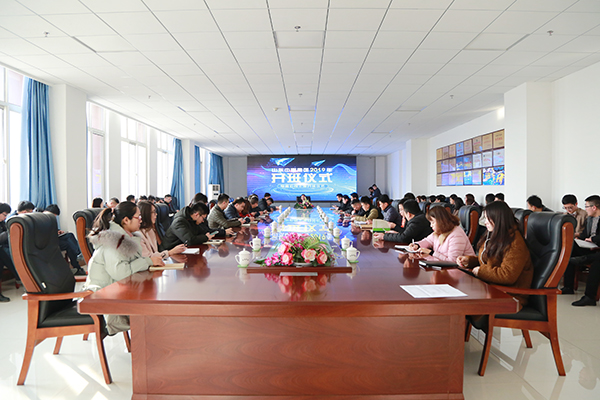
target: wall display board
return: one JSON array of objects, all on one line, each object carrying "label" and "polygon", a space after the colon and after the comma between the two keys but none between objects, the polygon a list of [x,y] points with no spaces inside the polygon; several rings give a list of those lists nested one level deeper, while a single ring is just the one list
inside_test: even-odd
[{"label": "wall display board", "polygon": [[468,186],[491,185],[505,185],[505,167],[504,130],[499,130],[436,149],[436,186]]}]

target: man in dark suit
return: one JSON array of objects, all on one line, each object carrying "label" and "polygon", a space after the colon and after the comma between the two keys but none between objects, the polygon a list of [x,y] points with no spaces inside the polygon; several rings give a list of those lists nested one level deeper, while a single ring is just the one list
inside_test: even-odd
[{"label": "man in dark suit", "polygon": [[402,221],[402,217],[399,213],[391,204],[392,202],[387,194],[382,194],[378,199],[379,204],[382,211],[384,220],[390,224],[390,228],[397,232],[401,232]]},{"label": "man in dark suit", "polygon": [[375,198],[379,198],[382,194],[380,190],[377,186],[378,185],[374,184],[372,185],[373,191],[373,193],[372,197]]},{"label": "man in dark suit", "polygon": [[[572,303],[573,306],[596,306],[596,296],[600,282],[600,253],[599,249],[592,250],[580,247],[576,242],[572,251],[570,260],[564,275],[564,287],[561,289],[563,294],[574,294],[573,289],[576,269],[586,265],[590,265],[584,296],[579,300]],[[588,214],[584,231],[580,234],[579,239],[580,239],[600,247],[600,196],[596,195],[592,195],[585,199],[585,210]]]},{"label": "man in dark suit", "polygon": [[421,211],[417,202],[413,200],[406,200],[403,204],[403,214],[407,221],[404,229],[400,232],[391,231],[383,233],[375,233],[373,238],[382,239],[389,241],[399,243],[411,243],[413,240],[418,241],[423,239],[432,233],[430,223]]}]

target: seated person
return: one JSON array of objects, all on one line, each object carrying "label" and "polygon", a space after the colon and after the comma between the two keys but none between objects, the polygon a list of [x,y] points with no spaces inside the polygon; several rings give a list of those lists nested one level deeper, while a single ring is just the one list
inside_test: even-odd
[{"label": "seated person", "polygon": [[562,199],[563,208],[567,214],[571,215],[577,220],[577,225],[575,231],[575,238],[579,238],[579,237],[585,229],[587,214],[585,210],[579,208],[576,196],[572,194],[566,194]]},{"label": "seated person", "polygon": [[[480,237],[478,257],[470,254],[457,256],[456,263],[465,268],[473,268],[473,274],[483,280],[489,283],[518,288],[530,288],[533,276],[533,266],[528,248],[512,211],[504,201],[496,201],[485,207],[487,235]],[[515,295],[521,305],[526,304],[527,296]]]},{"label": "seated person", "polygon": [[[156,228],[157,211],[154,205],[147,201],[139,201],[138,205],[141,217],[140,232],[142,236],[141,242],[142,250],[142,256],[147,257],[159,256],[163,259],[166,259],[173,255],[182,253],[186,248],[185,244],[180,244],[173,247],[165,248],[162,244],[163,241]],[[166,250],[159,251],[162,247]]]},{"label": "seated person", "polygon": [[455,196],[457,197],[452,198],[451,196],[450,201],[451,206],[452,204],[453,210],[453,215],[457,216],[458,217],[459,216],[460,208],[461,208],[465,205],[461,197]]},{"label": "seated person", "polygon": [[196,203],[200,202],[204,204],[208,204],[208,200],[207,196],[202,193],[198,192],[200,193],[196,193],[190,203],[189,206],[191,206]]},{"label": "seated person", "polygon": [[[5,265],[20,283],[19,278],[13,263],[9,248],[8,231],[5,222],[8,216],[11,212],[11,206],[5,203],[0,203],[0,276]],[[0,286],[0,302],[10,302],[9,298],[2,295],[1,290],[1,283]]]},{"label": "seated person", "polygon": [[479,208],[479,204],[475,201],[475,198],[473,194],[469,193],[465,195],[465,199],[464,201],[466,205],[471,205],[478,206]]},{"label": "seated person", "polygon": [[[589,249],[580,247],[576,242],[572,250],[570,261],[564,274],[564,287],[561,289],[563,294],[573,294],[575,275],[576,269],[589,264],[590,266],[584,296],[579,300],[572,303],[573,306],[596,306],[596,296],[600,282],[600,251],[593,251]],[[592,195],[585,199],[585,210],[588,216],[586,222],[584,231],[580,235],[579,239],[596,244],[600,247],[600,233],[599,229],[600,213],[600,196],[596,195]]]},{"label": "seated person", "polygon": [[35,205],[31,202],[26,200],[23,200],[18,203],[17,208],[15,211],[10,214],[7,218],[9,218],[13,216],[18,215],[35,212],[34,211],[35,209]]},{"label": "seated person", "polygon": [[338,209],[338,210],[342,207],[343,203],[343,195],[340,193],[339,192],[336,196],[339,204],[337,205],[333,205],[332,208],[334,209]]},{"label": "seated person", "polygon": [[378,202],[383,213],[383,219],[389,223],[390,229],[400,232],[402,224],[402,217],[396,209],[392,207],[390,198],[386,193],[378,197]]},{"label": "seated person", "polygon": [[[84,285],[84,290],[90,290],[95,291],[132,275],[140,271],[144,271],[153,265],[164,265],[161,257],[142,257],[141,236],[138,231],[140,224],[140,211],[134,203],[128,202],[121,202],[114,208],[106,208],[97,216],[90,234],[89,239],[95,249],[88,267],[88,276]],[[105,315],[106,327],[109,335],[113,335],[119,332],[129,330],[129,316]]]},{"label": "seated person", "polygon": [[103,206],[103,200],[101,197],[97,197],[93,199],[91,208],[102,208]]},{"label": "seated person", "polygon": [[184,244],[187,246],[192,246],[202,244],[216,236],[224,236],[228,233],[230,234],[233,232],[230,228],[228,231],[220,229],[210,229],[205,221],[208,214],[208,207],[202,203],[197,203],[191,206],[187,206],[177,212],[170,226],[165,235],[161,249],[172,248],[180,244]]},{"label": "seated person", "polygon": [[113,197],[108,201],[107,206],[108,207],[112,209],[114,209],[119,203],[119,199],[115,197]]},{"label": "seated person", "polygon": [[[126,201],[131,202],[135,204],[136,202],[135,196],[131,194],[126,197]],[[143,199],[144,196],[141,196],[140,199]]]},{"label": "seated person", "polygon": [[[495,200],[495,195],[492,193],[487,193],[485,197],[485,202],[486,206],[494,202]],[[479,225],[480,227],[484,227],[486,226],[485,219],[485,214],[483,213],[482,212],[479,221]]]},{"label": "seated person", "polygon": [[351,193],[350,196],[351,201],[357,199],[355,200],[359,200],[359,195],[355,192]]},{"label": "seated person", "polygon": [[209,214],[208,219],[208,224],[210,229],[225,229],[233,227],[238,227],[242,225],[243,218],[227,218],[224,211],[229,205],[229,196],[226,194],[222,194],[218,197],[216,206],[212,208]]},{"label": "seated person", "polygon": [[231,220],[235,220],[237,219],[241,221],[241,223],[249,223],[252,218],[247,218],[243,216],[243,212],[246,206],[244,197],[237,197],[233,202],[228,204],[224,211],[224,215],[226,219]]},{"label": "seated person", "polygon": [[[169,214],[173,214],[177,212],[178,210],[176,208],[172,198],[171,194],[168,194],[164,196],[164,203],[167,204],[167,205],[169,209]],[[206,198],[206,196],[201,193],[200,194]],[[206,204],[206,200],[204,203]]]},{"label": "seated person", "polygon": [[299,209],[312,209],[313,207],[312,203],[310,201],[306,196],[305,194],[302,194],[298,200],[299,200],[294,206],[294,208]]},{"label": "seated person", "polygon": [[382,194],[380,190],[377,186],[378,185],[374,184],[372,185],[373,193],[373,197],[375,198],[379,198]]},{"label": "seated person", "polygon": [[251,195],[248,199],[250,205],[249,210],[250,215],[251,215],[255,218],[256,218],[266,213],[266,211],[261,210],[259,206],[259,201],[258,196],[254,195]]},{"label": "seated person", "polygon": [[361,205],[361,201],[357,199],[352,199],[351,202],[352,212],[348,212],[344,213],[348,216],[363,216],[365,213]]},{"label": "seated person", "polygon": [[361,203],[361,207],[363,210],[363,215],[352,215],[352,221],[371,221],[374,219],[381,219],[378,209],[372,205],[370,197],[366,196],[362,196],[360,201]]},{"label": "seated person", "polygon": [[505,201],[505,197],[504,193],[500,192],[495,194],[495,201],[503,201],[503,202]]},{"label": "seated person", "polygon": [[531,195],[527,200],[527,208],[533,212],[553,212],[552,210],[543,205],[541,198],[535,195]]},{"label": "seated person", "polygon": [[372,186],[368,188],[369,192],[369,198],[373,199],[374,197],[374,190]]},{"label": "seated person", "polygon": [[[272,212],[276,210],[276,207],[273,206],[274,201],[272,197],[271,198],[269,194],[269,197],[265,197],[260,200],[258,205],[261,211],[268,213]],[[268,195],[268,193],[265,194]]]},{"label": "seated person", "polygon": [[439,260],[455,262],[458,256],[475,256],[473,248],[459,222],[458,218],[450,213],[446,207],[431,207],[427,213],[426,216],[430,223],[433,232],[423,240],[409,244],[410,250],[417,251],[422,255],[429,255],[434,257]]},{"label": "seated person", "polygon": [[351,204],[350,201],[350,197],[347,195],[343,195],[342,198],[342,203],[339,209],[340,213],[344,212],[351,212],[352,210]]},{"label": "seated person", "polygon": [[[59,244],[61,251],[66,251],[68,257],[75,275],[87,275],[85,271],[80,266],[79,261],[84,259],[76,238],[73,233],[64,231],[59,229],[58,232],[59,240]],[[46,207],[45,211],[54,214],[57,218],[60,214],[60,209],[56,204],[52,204]]]},{"label": "seated person", "polygon": [[443,203],[447,202],[446,196],[442,194],[436,196],[436,200],[433,202],[438,203]]},{"label": "seated person", "polygon": [[419,241],[425,238],[433,232],[429,222],[424,213],[422,213],[417,202],[413,200],[406,200],[403,204],[403,212],[407,222],[403,232],[395,232],[391,231],[383,233],[376,233],[372,236],[375,238],[398,243],[410,243],[413,241]]}]

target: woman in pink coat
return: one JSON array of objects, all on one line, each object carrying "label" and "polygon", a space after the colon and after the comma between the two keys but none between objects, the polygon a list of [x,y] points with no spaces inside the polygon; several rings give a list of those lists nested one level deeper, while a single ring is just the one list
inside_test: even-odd
[{"label": "woman in pink coat", "polygon": [[427,218],[430,222],[433,233],[422,240],[411,244],[410,247],[414,252],[418,250],[421,254],[435,257],[435,259],[453,262],[460,256],[474,256],[475,254],[468,238],[461,226],[458,218],[450,213],[445,207],[438,206],[436,207],[431,207],[427,214]]}]

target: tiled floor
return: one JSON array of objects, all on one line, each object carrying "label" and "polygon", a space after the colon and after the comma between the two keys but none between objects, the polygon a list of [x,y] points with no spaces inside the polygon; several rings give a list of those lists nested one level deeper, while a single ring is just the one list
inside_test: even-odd
[{"label": "tiled floor", "polygon": [[[495,341],[485,377],[480,377],[476,374],[483,346],[473,337],[465,347],[465,367],[464,392],[466,400],[503,399],[600,400],[600,307],[573,308],[570,303],[580,297],[582,294],[559,296],[559,336],[567,377],[558,377],[548,340],[538,333],[532,332],[533,349],[526,349],[519,331],[495,328]],[[3,293],[11,298],[11,303],[0,303],[0,400],[30,399],[129,400],[132,394],[130,354],[126,352],[124,341],[121,335],[104,339],[114,384],[108,385],[104,384],[93,335],[88,342],[83,342],[81,336],[65,337],[60,356],[51,355],[55,340],[50,339],[37,346],[25,385],[17,388],[16,382],[21,366],[25,342],[26,326],[26,304],[20,298],[23,289],[15,290],[14,285],[3,283]]]}]

